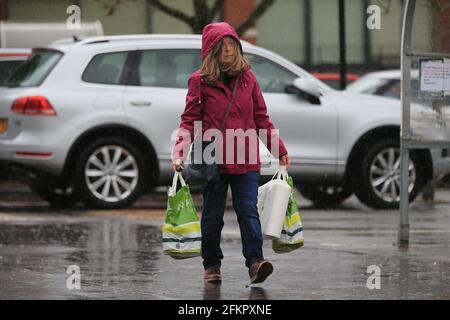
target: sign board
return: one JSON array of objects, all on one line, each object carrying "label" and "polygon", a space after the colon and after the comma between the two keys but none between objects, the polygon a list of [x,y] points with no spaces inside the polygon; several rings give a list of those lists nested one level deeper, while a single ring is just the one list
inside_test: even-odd
[{"label": "sign board", "polygon": [[[450,59],[446,57],[434,57],[432,58],[418,55],[416,58],[419,66],[419,93],[412,90],[409,93],[410,104],[409,107],[409,118],[402,121],[409,121],[410,135],[411,139],[418,142],[429,141],[450,143]],[[411,81],[411,88],[413,87],[412,80]]]},{"label": "sign board", "polygon": [[422,96],[450,96],[450,59],[443,58],[441,59],[420,59],[420,92]]}]

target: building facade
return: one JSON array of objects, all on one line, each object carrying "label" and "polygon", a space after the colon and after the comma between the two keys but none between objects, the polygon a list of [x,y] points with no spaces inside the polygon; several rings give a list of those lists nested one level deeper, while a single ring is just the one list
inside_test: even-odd
[{"label": "building facade", "polygon": [[[277,0],[258,21],[255,27],[250,29],[245,38],[259,45],[274,51],[310,70],[331,70],[338,67],[339,59],[338,14],[338,0]],[[114,12],[110,12],[108,5],[116,0],[0,0],[0,19],[7,21],[37,22],[42,21],[65,21],[68,16],[66,12],[68,6],[75,4],[81,8],[81,21],[101,20],[105,34],[192,33],[189,26],[155,8],[146,0],[124,0],[119,4]],[[347,56],[350,69],[361,70],[395,68],[399,66],[402,11],[403,0],[382,1],[372,0],[346,0],[346,22]],[[417,51],[429,51],[432,45],[432,36],[435,16],[430,9],[429,1],[450,2],[450,0],[418,0],[418,8],[415,20],[416,25],[414,30],[413,43]],[[235,26],[239,25],[260,1],[258,0],[226,0],[216,19],[228,21]],[[380,29],[369,30],[366,25],[369,15],[366,9],[371,5],[377,5],[380,9]],[[162,0],[162,2],[187,14],[193,15],[192,0]],[[450,8],[439,13],[438,19],[445,28],[450,29]],[[210,0],[208,4],[213,5],[214,0]],[[444,37],[450,38],[449,32]]]}]

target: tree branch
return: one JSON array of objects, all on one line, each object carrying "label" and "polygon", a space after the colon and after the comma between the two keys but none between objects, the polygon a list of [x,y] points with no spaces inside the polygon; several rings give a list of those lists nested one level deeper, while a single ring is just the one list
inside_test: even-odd
[{"label": "tree branch", "polygon": [[195,13],[203,13],[208,10],[208,7],[205,0],[193,0],[194,8]]},{"label": "tree branch", "polygon": [[384,14],[388,14],[390,12],[391,6],[391,0],[387,0],[387,3],[385,3],[381,0],[377,0],[377,3],[378,1],[380,7],[382,7],[383,11]]},{"label": "tree branch", "polygon": [[195,19],[194,17],[190,17],[183,13],[183,12],[176,9],[170,7],[164,4],[159,0],[148,0],[152,5],[169,15],[184,22],[190,26],[192,28],[193,28],[195,23]]},{"label": "tree branch", "polygon": [[210,21],[212,21],[219,11],[223,8],[224,0],[216,0],[216,1],[211,9],[209,17],[210,19]]},{"label": "tree branch", "polygon": [[194,17],[195,21],[194,23],[193,32],[198,34],[202,33],[203,27],[209,23],[211,22],[210,14],[210,10],[207,4],[206,0],[193,0],[194,10]]},{"label": "tree branch", "polygon": [[254,10],[250,15],[236,30],[239,35],[240,35],[244,34],[247,30],[255,24],[256,20],[258,20],[264,13],[273,3],[276,0],[262,0],[261,2]]}]

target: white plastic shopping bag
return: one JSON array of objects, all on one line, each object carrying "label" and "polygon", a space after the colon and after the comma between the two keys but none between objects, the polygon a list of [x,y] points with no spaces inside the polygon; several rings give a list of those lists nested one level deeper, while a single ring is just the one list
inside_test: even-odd
[{"label": "white plastic shopping bag", "polygon": [[[303,228],[302,219],[299,210],[294,191],[292,190],[282,229],[280,239],[272,239],[272,248],[275,253],[287,253],[297,249],[303,246],[304,244]],[[291,189],[294,189],[293,178],[289,176],[287,181]]]},{"label": "white plastic shopping bag", "polygon": [[286,215],[286,211],[288,206],[291,193],[292,190],[287,181],[288,178],[286,168],[285,166],[281,166],[277,171],[273,177],[272,180],[258,188],[258,210],[260,217],[262,228],[262,233],[276,239],[280,238],[284,220]]}]

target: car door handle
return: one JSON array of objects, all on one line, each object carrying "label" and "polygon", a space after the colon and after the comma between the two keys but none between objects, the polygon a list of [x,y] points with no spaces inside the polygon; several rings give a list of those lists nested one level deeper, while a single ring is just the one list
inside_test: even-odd
[{"label": "car door handle", "polygon": [[147,107],[152,105],[152,103],[148,101],[144,101],[141,100],[137,101],[132,101],[129,103],[133,106],[138,107]]}]

